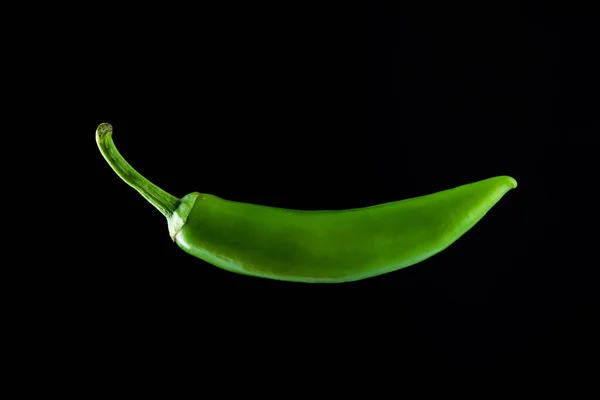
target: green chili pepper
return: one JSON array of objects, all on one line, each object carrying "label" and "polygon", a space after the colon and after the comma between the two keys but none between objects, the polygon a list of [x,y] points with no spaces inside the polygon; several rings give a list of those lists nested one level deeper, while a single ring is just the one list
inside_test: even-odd
[{"label": "green chili pepper", "polygon": [[96,130],[96,139],[101,153],[117,174],[128,184],[139,192],[167,218],[170,236],[184,251],[220,268],[233,272],[257,277],[300,282],[329,283],[353,281],[388,273],[423,261],[448,247],[471,228],[511,189],[518,185],[510,176],[498,176],[428,195],[363,208],[329,211],[305,211],[286,209],[229,201],[210,194],[194,192],[179,199],[167,193],[150,182],[131,167],[118,152],[112,140],[112,125],[103,122]]}]

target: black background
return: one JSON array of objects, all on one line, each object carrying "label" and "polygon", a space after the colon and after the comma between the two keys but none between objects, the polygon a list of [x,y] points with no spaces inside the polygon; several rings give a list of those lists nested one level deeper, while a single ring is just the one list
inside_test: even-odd
[{"label": "black background", "polygon": [[[63,297],[67,315],[78,323],[77,335],[95,343],[94,356],[156,366],[194,354],[209,364],[232,363],[247,369],[252,360],[267,360],[275,372],[279,364],[309,362],[314,368],[305,377],[322,378],[341,360],[357,375],[373,370],[381,359],[398,367],[502,370],[527,374],[532,370],[557,371],[593,360],[596,349],[597,261],[589,250],[595,235],[590,213],[594,206],[590,179],[598,128],[598,30],[592,17],[505,10],[441,10],[433,16],[407,9],[381,7],[366,10],[290,8],[278,9],[237,6],[233,9],[179,10],[147,9],[131,14],[95,9],[94,23],[65,33],[67,51],[75,61],[72,67],[74,124],[91,167],[92,181],[88,189],[92,207],[79,238],[86,243],[72,267],[64,267]],[[169,240],[165,218],[112,172],[97,150],[92,134],[101,121],[113,124],[115,144],[128,161],[150,180],[177,197],[195,191],[210,193],[227,199],[287,208],[334,209],[358,207],[422,195],[498,175],[512,175],[519,187],[509,192],[475,227],[445,251],[417,265],[379,277],[338,285],[318,285],[272,281],[232,274],[187,255]]]}]

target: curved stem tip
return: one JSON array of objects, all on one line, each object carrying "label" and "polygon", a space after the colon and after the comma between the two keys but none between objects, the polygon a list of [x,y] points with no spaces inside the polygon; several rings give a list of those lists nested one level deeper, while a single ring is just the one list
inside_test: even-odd
[{"label": "curved stem tip", "polygon": [[96,140],[101,153],[108,163],[120,178],[135,189],[166,217],[169,218],[180,204],[180,199],[175,197],[161,189],[149,181],[134,169],[121,155],[115,147],[112,137],[113,127],[108,123],[101,123],[96,130]]}]

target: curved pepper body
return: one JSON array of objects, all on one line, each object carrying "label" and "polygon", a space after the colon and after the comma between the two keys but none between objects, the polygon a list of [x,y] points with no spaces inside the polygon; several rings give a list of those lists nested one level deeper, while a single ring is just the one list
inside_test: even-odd
[{"label": "curved pepper body", "polygon": [[505,193],[516,186],[516,180],[507,176],[499,176],[428,195],[364,208],[335,211],[303,211],[277,208],[225,200],[209,194],[199,194],[186,212],[186,221],[174,237],[177,244],[186,252],[228,271],[265,278],[290,281],[331,283],[353,281],[383,274],[416,264],[447,248],[478,222],[502,197]]},{"label": "curved pepper body", "polygon": [[209,194],[191,193],[180,199],[164,191],[137,172],[119,153],[112,140],[112,125],[103,122],[96,130],[96,139],[100,152],[119,177],[138,192],[167,218],[170,236],[186,252],[228,271],[258,277],[289,281],[330,283],[354,281],[387,273],[421,262],[448,247],[472,227],[511,189],[516,187],[516,181],[508,176],[499,176],[424,196],[358,209],[327,211],[302,211],[262,206],[225,200]]}]

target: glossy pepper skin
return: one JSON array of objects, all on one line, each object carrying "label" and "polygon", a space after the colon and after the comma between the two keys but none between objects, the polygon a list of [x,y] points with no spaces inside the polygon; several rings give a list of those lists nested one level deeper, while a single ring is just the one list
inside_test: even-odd
[{"label": "glossy pepper skin", "polygon": [[[416,264],[445,249],[469,230],[510,190],[518,185],[510,176],[499,176],[419,197],[358,209],[328,211],[302,211],[263,206],[226,200],[213,195],[194,192],[178,200],[165,193],[147,194],[148,190],[161,190],[149,185],[141,189],[131,182],[135,172],[118,170],[108,155],[107,159],[120,176],[152,202],[165,196],[161,204],[156,205],[167,218],[171,237],[184,251],[213,265],[232,272],[263,278],[298,282],[329,283],[355,281],[387,273]],[[111,146],[102,146],[99,139],[99,145],[106,158]],[[108,129],[111,125],[103,124],[98,129]],[[113,156],[120,157],[113,148]]]}]

